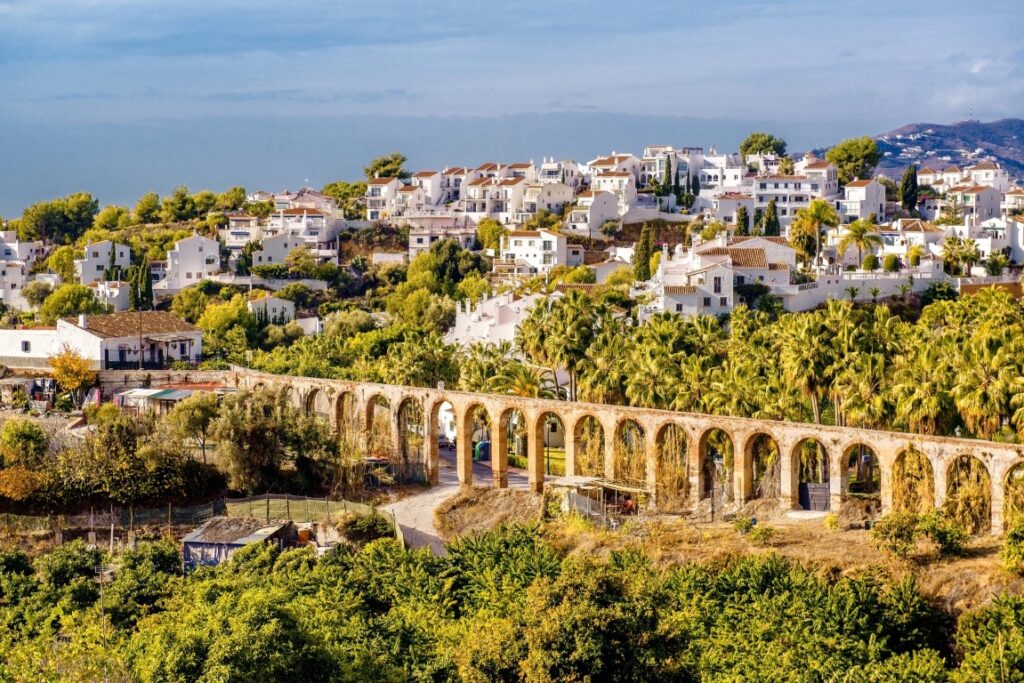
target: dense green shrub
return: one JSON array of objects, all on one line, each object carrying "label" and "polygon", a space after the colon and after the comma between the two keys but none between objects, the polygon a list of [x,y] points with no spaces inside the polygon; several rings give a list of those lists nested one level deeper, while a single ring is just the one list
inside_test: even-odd
[{"label": "dense green shrub", "polygon": [[1018,522],[1010,527],[1006,532],[1004,538],[1003,545],[1000,551],[999,556],[1003,566],[1007,571],[1018,574],[1024,574],[1024,523]]},{"label": "dense green shrub", "polygon": [[918,519],[916,514],[903,511],[897,511],[880,518],[871,529],[871,538],[876,547],[899,557],[906,557],[913,549],[918,536]]},{"label": "dense green shrub", "polygon": [[340,529],[347,539],[359,543],[365,543],[382,538],[393,538],[395,533],[392,521],[374,510],[371,514],[361,515],[355,515],[345,518],[340,525]]},{"label": "dense green shrub", "polygon": [[963,553],[964,546],[968,539],[968,533],[962,525],[948,515],[936,509],[920,517],[918,521],[918,530],[920,534],[934,542],[942,556],[959,555]]},{"label": "dense green shrub", "polygon": [[733,528],[739,535],[747,535],[754,527],[755,522],[750,516],[738,515],[733,522]]}]

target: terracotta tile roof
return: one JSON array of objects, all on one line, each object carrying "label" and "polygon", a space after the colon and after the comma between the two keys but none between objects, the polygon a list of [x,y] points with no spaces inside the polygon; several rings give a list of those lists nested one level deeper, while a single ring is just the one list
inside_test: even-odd
[{"label": "terracotta tile roof", "polygon": [[727,191],[723,192],[716,196],[717,199],[747,200],[752,199],[752,196],[741,192]]},{"label": "terracotta tile roof", "polygon": [[1018,188],[1013,188],[1006,193],[1007,196],[1024,196],[1024,189]]},{"label": "terracotta tile roof", "polygon": [[397,180],[397,178],[391,177],[380,177],[371,179],[368,182],[369,185],[385,185]]},{"label": "terracotta tile roof", "polygon": [[901,222],[901,231],[906,232],[943,232],[943,230],[935,225],[919,219],[909,219]]},{"label": "terracotta tile roof", "polygon": [[420,186],[414,185],[407,185],[402,187],[397,190],[401,193],[409,193],[421,190]]},{"label": "terracotta tile roof", "polygon": [[987,190],[994,189],[982,186],[975,186],[968,189],[962,191],[962,194],[978,194],[983,192]]},{"label": "terracotta tile roof", "polygon": [[631,155],[610,155],[610,156],[598,159],[592,162],[589,166],[595,167],[614,166],[621,162],[628,160]]},{"label": "terracotta tile roof", "polygon": [[778,271],[789,270],[789,265],[782,263],[768,263],[768,269],[774,271]]},{"label": "terracotta tile roof", "polygon": [[[199,332],[198,328],[166,311],[151,311],[147,312],[126,312],[86,316],[85,329],[95,336],[102,338],[136,337],[140,334],[145,335],[176,333],[194,333]],[[69,324],[79,327],[78,317],[63,319]]]},{"label": "terracotta tile roof", "polygon": [[468,183],[467,182],[467,186],[478,186],[487,185],[491,183],[492,179],[488,177],[482,177],[474,180]]},{"label": "terracotta tile roof", "polygon": [[927,167],[923,167],[917,171],[918,176],[919,175],[925,174],[929,174],[933,175],[937,172],[932,169]]},{"label": "terracotta tile roof", "polygon": [[667,285],[663,287],[664,294],[669,295],[689,295],[696,294],[697,290],[696,286],[690,285]]},{"label": "terracotta tile roof", "polygon": [[306,214],[311,215],[317,215],[322,216],[326,215],[323,211],[311,208],[290,208],[279,211],[278,213],[286,215],[302,215]]},{"label": "terracotta tile roof", "polygon": [[443,174],[450,175],[463,175],[467,173],[468,169],[464,167],[453,167],[445,170]]},{"label": "terracotta tile roof", "polygon": [[805,165],[804,169],[810,169],[819,170],[826,169],[832,165],[830,161],[824,160],[817,161],[811,162]]},{"label": "terracotta tile roof", "polygon": [[517,177],[515,178],[510,178],[502,179],[498,184],[501,186],[511,186],[526,182],[525,179],[521,177]]},{"label": "terracotta tile roof", "polygon": [[628,177],[632,175],[630,172],[624,171],[605,171],[597,174],[597,177]]},{"label": "terracotta tile roof", "polygon": [[960,173],[961,171],[960,167],[954,166],[949,166],[942,170],[943,173]]},{"label": "terracotta tile roof", "polygon": [[492,171],[498,169],[498,165],[493,162],[487,162],[480,165],[474,170],[483,171]]},{"label": "terracotta tile roof", "polygon": [[739,244],[749,240],[754,240],[754,239],[770,241],[776,244],[788,246],[788,242],[785,237],[777,236],[738,236],[730,238],[729,243],[732,244]]},{"label": "terracotta tile roof", "polygon": [[526,237],[533,238],[540,237],[540,231],[535,231],[521,230],[519,231],[512,231],[508,233],[508,237]]},{"label": "terracotta tile roof", "polygon": [[994,163],[990,161],[983,161],[969,168],[968,170],[998,170],[999,167]]},{"label": "terracotta tile roof", "polygon": [[728,248],[729,255],[734,266],[748,268],[767,268],[768,266],[764,250],[755,248],[734,248]]},{"label": "terracotta tile roof", "polygon": [[871,178],[866,180],[855,180],[847,183],[846,187],[865,187],[869,185],[874,182]]},{"label": "terracotta tile roof", "polygon": [[414,173],[412,177],[417,178],[424,178],[433,176],[438,175],[438,171],[426,170],[425,171],[421,171]]},{"label": "terracotta tile roof", "polygon": [[518,162],[509,164],[508,168],[517,169],[527,169],[532,167],[532,164],[525,162]]}]

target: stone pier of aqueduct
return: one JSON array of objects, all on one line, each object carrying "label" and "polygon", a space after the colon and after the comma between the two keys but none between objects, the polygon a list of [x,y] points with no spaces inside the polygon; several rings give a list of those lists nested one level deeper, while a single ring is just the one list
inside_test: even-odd
[{"label": "stone pier of aqueduct", "polygon": [[[762,420],[466,392],[265,374],[245,370],[221,373],[224,383],[249,390],[261,386],[286,389],[300,409],[326,415],[339,432],[343,426],[368,433],[375,411],[386,410],[390,416],[392,445],[396,453],[402,448],[405,408],[415,404],[414,414],[421,416],[426,477],[436,483],[439,463],[439,411],[448,403],[455,417],[457,440],[457,472],[460,483],[472,484],[472,437],[474,417],[485,411],[490,431],[493,486],[507,487],[508,417],[516,411],[525,422],[529,488],[541,492],[544,482],[544,428],[553,414],[563,425],[566,475],[579,474],[576,449],[577,425],[589,417],[597,421],[603,433],[603,472],[589,472],[612,479],[621,478],[616,470],[615,444],[625,424],[632,422],[632,435],[642,434],[646,489],[659,492],[658,471],[662,440],[667,429],[684,432],[689,502],[696,505],[707,493],[702,462],[711,433],[720,429],[733,443],[732,498],[740,504],[753,495],[753,443],[763,434],[775,441],[780,456],[779,503],[785,510],[798,508],[799,449],[810,438],[823,447],[829,468],[828,487],[830,509],[837,512],[843,504],[844,472],[850,453],[862,446],[874,452],[880,472],[880,498],[883,512],[892,507],[894,466],[903,453],[913,448],[925,455],[933,472],[935,504],[941,506],[946,496],[951,468],[958,459],[970,456],[985,466],[991,486],[991,531],[1002,532],[1005,485],[1013,469],[1024,464],[1024,447],[1012,444],[780,421]],[[114,377],[102,379],[119,384],[117,377],[128,380],[124,373],[108,373]]]}]

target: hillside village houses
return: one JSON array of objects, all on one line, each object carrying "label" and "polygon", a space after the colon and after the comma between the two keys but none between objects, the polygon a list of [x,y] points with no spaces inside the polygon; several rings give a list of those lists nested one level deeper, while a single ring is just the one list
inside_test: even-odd
[{"label": "hillside village houses", "polygon": [[556,266],[562,265],[572,267],[582,265],[584,261],[583,248],[578,245],[568,245],[565,236],[548,230],[530,231],[524,229],[510,232],[502,237],[498,255],[493,264],[494,273],[500,278],[511,278],[547,274]]},{"label": "hillside village houses", "polygon": [[220,244],[218,240],[198,235],[193,235],[177,242],[172,250],[167,253],[165,276],[153,285],[154,290],[171,295],[200,282],[220,272]]},{"label": "hillside village houses", "polygon": [[46,249],[42,241],[20,241],[15,231],[2,231],[0,235],[0,303],[19,309],[27,308],[28,305],[21,293],[25,285],[33,279],[29,272],[33,264],[46,255]]},{"label": "hillside village houses", "polygon": [[247,309],[249,313],[271,324],[282,324],[295,320],[295,304],[291,301],[274,296],[270,294],[265,293],[247,301]]}]

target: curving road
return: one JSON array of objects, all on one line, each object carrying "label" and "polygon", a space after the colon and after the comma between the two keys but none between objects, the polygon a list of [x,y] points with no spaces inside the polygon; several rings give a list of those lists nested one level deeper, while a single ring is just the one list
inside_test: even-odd
[{"label": "curving road", "polygon": [[[433,511],[443,501],[458,492],[459,486],[456,469],[454,449],[442,447],[440,452],[439,483],[435,486],[383,507],[394,514],[402,529],[407,544],[412,548],[429,547],[437,554],[445,554],[444,542],[438,535],[435,525]],[[480,485],[492,485],[491,461],[473,463],[473,473],[474,483]],[[510,488],[528,489],[528,478],[523,470],[508,468],[508,482]]]}]

